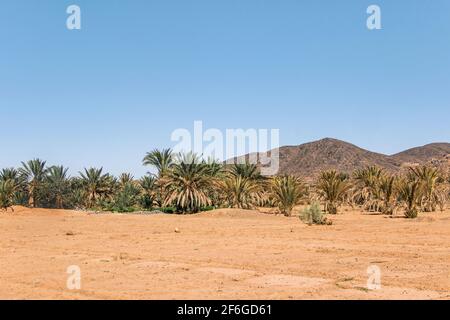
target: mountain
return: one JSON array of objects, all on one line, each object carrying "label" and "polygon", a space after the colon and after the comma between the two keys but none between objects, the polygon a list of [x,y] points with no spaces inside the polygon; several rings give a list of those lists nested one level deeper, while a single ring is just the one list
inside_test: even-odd
[{"label": "mountain", "polygon": [[[394,155],[386,155],[369,151],[344,141],[330,138],[326,138],[321,140],[303,144],[298,146],[286,146],[279,148],[280,169],[278,174],[291,174],[300,176],[310,180],[317,176],[323,170],[335,169],[342,172],[351,173],[355,170],[369,166],[374,165],[384,168],[388,171],[395,173],[400,171],[409,164],[415,164],[430,163],[436,159],[440,160],[449,158],[450,152],[450,143],[437,143],[411,149],[405,151]],[[243,156],[247,158],[249,155]]]},{"label": "mountain", "polygon": [[391,157],[403,163],[423,163],[428,162],[434,159],[438,159],[439,160],[445,157],[450,154],[450,143],[433,143],[427,145],[410,149],[396,154]]}]

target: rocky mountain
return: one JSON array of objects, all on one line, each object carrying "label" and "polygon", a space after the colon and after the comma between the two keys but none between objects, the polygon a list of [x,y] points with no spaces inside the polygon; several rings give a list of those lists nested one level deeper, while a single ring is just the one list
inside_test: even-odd
[{"label": "rocky mountain", "polygon": [[363,168],[367,166],[374,165],[384,168],[388,171],[393,172],[398,172],[407,166],[428,163],[433,163],[433,161],[445,162],[450,156],[450,143],[435,143],[407,150],[394,155],[386,155],[369,151],[344,141],[330,138],[320,140],[296,146],[284,146],[279,149],[280,165],[279,174],[291,174],[301,176],[309,180],[317,176],[320,171],[334,169],[351,174],[356,169]]}]

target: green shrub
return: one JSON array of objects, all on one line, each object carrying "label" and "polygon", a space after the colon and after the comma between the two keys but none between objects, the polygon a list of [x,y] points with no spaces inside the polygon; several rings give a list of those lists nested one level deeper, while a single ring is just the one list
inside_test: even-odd
[{"label": "green shrub", "polygon": [[202,212],[215,210],[217,208],[214,206],[207,206],[200,208],[200,212],[201,210]]},{"label": "green shrub", "polygon": [[327,220],[324,216],[324,214],[320,206],[321,205],[317,203],[313,203],[312,205],[305,208],[301,211],[300,218],[301,220],[310,225],[316,224],[321,225],[327,224],[331,224],[331,221]]},{"label": "green shrub", "polygon": [[158,209],[156,209],[164,213],[171,214],[176,213],[177,211],[177,209],[173,207],[163,207]]}]

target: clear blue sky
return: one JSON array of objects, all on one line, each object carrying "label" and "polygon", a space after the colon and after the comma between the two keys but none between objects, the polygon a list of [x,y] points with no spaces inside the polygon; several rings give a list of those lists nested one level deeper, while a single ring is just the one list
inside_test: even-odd
[{"label": "clear blue sky", "polygon": [[[51,164],[65,164],[74,173],[86,166],[101,166],[114,174],[129,170],[139,177],[148,170],[140,165],[145,152],[152,149],[173,146],[169,135],[176,128],[192,128],[194,120],[202,120],[206,128],[280,128],[281,144],[294,145],[326,137],[342,139],[376,152],[393,153],[411,147],[437,141],[450,142],[450,0],[371,1],[359,0],[332,1],[268,0],[186,0],[143,1],[41,0],[4,0],[0,6],[0,131],[1,141],[0,167],[18,166],[20,161],[38,157],[46,159]],[[82,12],[82,31],[66,30],[66,7],[72,4],[80,5]],[[370,31],[366,28],[366,7],[377,3],[382,9],[382,30]]]}]

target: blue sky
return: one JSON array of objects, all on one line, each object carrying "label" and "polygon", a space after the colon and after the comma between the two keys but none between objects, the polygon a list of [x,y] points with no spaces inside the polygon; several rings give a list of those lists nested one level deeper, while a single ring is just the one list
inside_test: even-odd
[{"label": "blue sky", "polygon": [[[373,1],[357,0],[336,1],[264,0],[168,0],[163,1],[11,0],[0,4],[0,104],[2,148],[0,167],[18,166],[20,161],[38,157],[46,159],[49,163],[70,166],[72,174],[88,166],[101,166],[114,174],[129,170],[139,177],[148,170],[140,165],[145,152],[152,149],[173,146],[169,136],[177,128],[192,129],[194,120],[202,120],[206,128],[280,128],[281,145],[294,145],[326,137],[338,138],[377,152],[394,153],[410,147],[437,141],[450,142],[450,2],[446,0]],[[82,13],[82,30],[69,31],[66,27],[66,8],[72,4],[80,5]],[[366,8],[377,3],[382,9],[382,30],[369,31],[366,27]]]}]

